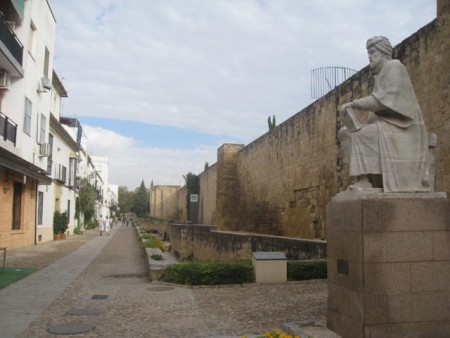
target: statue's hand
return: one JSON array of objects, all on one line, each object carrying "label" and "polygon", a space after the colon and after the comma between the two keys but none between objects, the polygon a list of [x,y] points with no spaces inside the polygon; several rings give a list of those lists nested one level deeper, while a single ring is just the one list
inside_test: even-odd
[{"label": "statue's hand", "polygon": [[353,106],[353,102],[349,102],[339,106],[338,108],[338,112],[340,112],[340,113],[344,111],[346,108],[351,107]]}]

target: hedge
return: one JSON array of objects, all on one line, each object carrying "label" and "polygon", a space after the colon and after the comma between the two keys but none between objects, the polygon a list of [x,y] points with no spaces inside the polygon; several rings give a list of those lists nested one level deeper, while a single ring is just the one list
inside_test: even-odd
[{"label": "hedge", "polygon": [[[230,262],[216,261],[212,261],[204,262],[197,261],[193,262],[184,262],[177,264],[168,266],[163,273],[161,279],[163,281],[179,284],[196,285],[216,285],[231,284],[254,283],[255,279],[252,263],[251,261],[234,261]],[[314,279],[327,279],[327,260],[304,260],[302,261],[287,261],[287,279],[290,281],[296,281]]]},{"label": "hedge", "polygon": [[177,264],[168,266],[163,273],[161,279],[163,281],[180,284],[197,285],[211,285],[234,284],[250,283],[254,282],[253,267],[251,261],[235,261],[231,262],[213,261],[208,262],[184,262]]},{"label": "hedge", "polygon": [[327,279],[327,260],[301,260],[299,261],[287,261],[287,279],[290,281],[294,281],[316,279]]}]

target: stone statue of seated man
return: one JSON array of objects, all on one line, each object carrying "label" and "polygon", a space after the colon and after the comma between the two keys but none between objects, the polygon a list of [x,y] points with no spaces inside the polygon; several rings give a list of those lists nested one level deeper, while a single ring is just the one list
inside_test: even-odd
[{"label": "stone statue of seated man", "polygon": [[349,160],[350,169],[349,176],[356,176],[356,181],[350,188],[357,191],[361,189],[372,188],[383,188],[383,192],[423,192],[430,191],[428,153],[428,135],[423,120],[420,108],[410,79],[406,69],[400,61],[392,59],[392,46],[386,37],[376,36],[367,41],[367,47],[371,71],[374,76],[374,86],[373,91],[370,95],[339,106],[338,110],[342,114],[348,107],[369,112],[368,120],[359,130],[352,132],[346,128],[339,130],[338,137]]}]

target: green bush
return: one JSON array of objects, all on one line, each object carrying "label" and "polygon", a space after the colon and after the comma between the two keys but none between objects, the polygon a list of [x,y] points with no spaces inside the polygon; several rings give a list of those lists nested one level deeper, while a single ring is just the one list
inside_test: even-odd
[{"label": "green bush", "polygon": [[287,279],[290,281],[294,281],[316,279],[327,279],[327,260],[302,260],[300,261],[287,261]]},{"label": "green bush", "polygon": [[185,262],[168,266],[163,273],[161,279],[163,281],[180,284],[197,285],[214,285],[233,284],[250,283],[254,282],[254,278],[253,267],[251,261],[235,261],[231,262],[213,261],[208,262]]},{"label": "green bush", "polygon": [[160,254],[153,254],[149,257],[152,257],[150,258],[157,261],[161,261],[163,260],[163,256]]},{"label": "green bush", "polygon": [[166,247],[164,246],[163,242],[156,237],[148,234],[145,234],[140,237],[147,240],[143,242],[145,248],[157,248],[161,249],[162,253],[166,251]]},{"label": "green bush", "polygon": [[53,230],[54,234],[60,234],[65,233],[68,227],[68,221],[67,212],[54,211],[53,222]]},{"label": "green bush", "polygon": [[84,224],[84,226],[86,230],[90,230],[94,229],[98,226],[98,222],[95,220],[92,220],[88,221],[88,222]]}]

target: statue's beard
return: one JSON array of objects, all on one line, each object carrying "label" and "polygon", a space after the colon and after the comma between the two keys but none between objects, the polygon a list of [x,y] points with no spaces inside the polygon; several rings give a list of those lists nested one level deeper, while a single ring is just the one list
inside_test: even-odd
[{"label": "statue's beard", "polygon": [[369,65],[369,67],[372,73],[375,74],[379,73],[379,72],[381,69],[381,62],[379,61],[371,61]]}]

